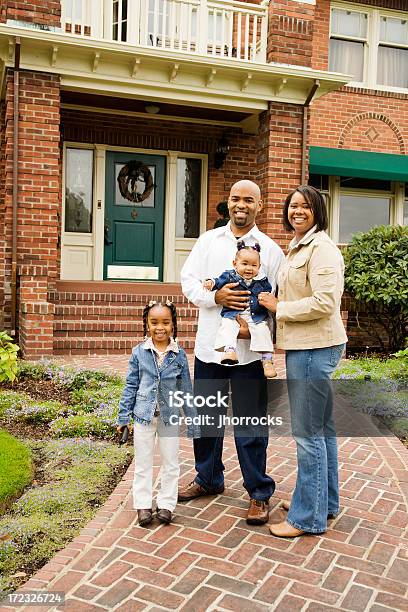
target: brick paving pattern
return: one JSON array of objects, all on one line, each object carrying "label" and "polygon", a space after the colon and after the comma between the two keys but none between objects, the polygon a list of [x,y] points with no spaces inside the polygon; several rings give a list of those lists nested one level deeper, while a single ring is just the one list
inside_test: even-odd
[{"label": "brick paving pattern", "polygon": [[[243,489],[233,439],[226,437],[224,450],[226,489],[222,496],[197,499],[177,506],[175,520],[169,527],[155,522],[147,528],[138,527],[131,499],[132,467],[100,511],[75,540],[62,550],[25,585],[25,589],[37,588],[67,593],[65,606],[60,608],[37,607],[38,612],[48,609],[81,612],[116,610],[131,612],[146,610],[177,610],[196,612],[207,610],[258,611],[276,610],[281,612],[339,610],[383,612],[389,610],[408,611],[408,451],[395,437],[339,438],[339,449],[341,488],[341,512],[324,535],[285,540],[270,536],[267,526],[250,526],[245,523],[247,496]],[[277,489],[271,501],[270,522],[281,521],[285,514],[279,507],[280,500],[290,499],[296,476],[296,451],[292,439],[273,437],[270,442],[268,454],[268,471],[276,479]],[[63,361],[86,366],[126,371],[127,357],[117,355],[112,357],[69,357]],[[191,442],[183,438],[181,445],[182,482],[189,482],[195,474]],[[284,373],[283,356],[277,356],[279,375]]]}]

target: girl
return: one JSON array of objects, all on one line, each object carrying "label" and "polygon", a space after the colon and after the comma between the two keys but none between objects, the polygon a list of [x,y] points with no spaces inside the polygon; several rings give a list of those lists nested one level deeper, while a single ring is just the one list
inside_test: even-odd
[{"label": "girl", "polygon": [[210,291],[215,291],[220,289],[228,283],[238,283],[233,289],[239,291],[246,290],[250,292],[247,310],[241,311],[224,306],[220,312],[222,320],[215,341],[215,350],[224,352],[220,364],[234,365],[238,363],[236,348],[240,326],[236,319],[238,315],[247,322],[251,336],[250,350],[261,353],[263,370],[266,378],[273,378],[278,375],[273,363],[273,346],[270,329],[267,322],[269,318],[268,310],[258,302],[258,295],[263,292],[271,292],[272,288],[267,278],[259,275],[261,265],[260,258],[260,246],[257,242],[253,245],[247,245],[240,239],[237,243],[237,251],[233,264],[233,269],[226,270],[218,278],[208,279],[203,283],[204,288]]},{"label": "girl", "polygon": [[[174,392],[181,390],[184,400],[187,394],[193,394],[186,353],[176,342],[177,330],[177,317],[175,305],[169,301],[164,304],[151,300],[143,312],[143,328],[145,341],[134,348],[130,359],[125,388],[120,402],[117,428],[120,433],[129,423],[132,416],[134,423],[134,461],[135,465],[133,489],[134,507],[137,511],[140,525],[149,525],[153,520],[152,501],[154,447],[157,438],[162,461],[160,476],[161,486],[157,498],[157,517],[161,523],[169,524],[172,519],[172,513],[176,505],[179,473],[178,453],[179,445],[179,412],[177,406],[181,403],[172,401]],[[196,412],[192,406],[184,401],[183,405],[186,416],[195,418]],[[199,427],[189,425],[188,436],[199,437]]]}]

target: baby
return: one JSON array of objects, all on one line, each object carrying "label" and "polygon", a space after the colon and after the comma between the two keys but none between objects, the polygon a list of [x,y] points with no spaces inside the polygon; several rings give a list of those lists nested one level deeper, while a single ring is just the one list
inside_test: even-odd
[{"label": "baby", "polygon": [[224,352],[220,363],[231,365],[237,364],[238,360],[236,352],[237,337],[239,333],[240,326],[235,317],[239,315],[247,322],[251,336],[250,350],[261,353],[264,372],[266,378],[273,378],[277,376],[273,361],[273,346],[270,329],[267,322],[269,315],[268,309],[258,303],[258,295],[262,292],[271,292],[272,288],[266,276],[257,280],[260,267],[260,245],[246,246],[243,241],[238,241],[237,246],[238,250],[233,263],[234,269],[224,271],[218,278],[208,279],[203,283],[204,288],[210,290],[218,290],[228,283],[239,283],[234,289],[239,291],[246,290],[250,291],[248,307],[243,312],[224,306],[221,311],[222,321],[215,340],[215,350]]}]

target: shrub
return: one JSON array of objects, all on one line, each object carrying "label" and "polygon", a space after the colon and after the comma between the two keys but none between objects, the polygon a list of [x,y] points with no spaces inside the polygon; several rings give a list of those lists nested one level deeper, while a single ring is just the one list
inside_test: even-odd
[{"label": "shrub", "polygon": [[13,382],[17,375],[17,354],[19,350],[18,345],[14,344],[12,338],[4,331],[0,333],[0,382]]},{"label": "shrub", "polygon": [[0,514],[2,513],[13,498],[17,497],[32,479],[33,469],[30,450],[21,442],[3,430],[0,430]]},{"label": "shrub", "polygon": [[[377,324],[368,326],[366,331],[379,342],[382,350],[396,351],[404,348],[404,344],[408,322],[408,227],[394,226],[378,226],[365,233],[360,233],[355,235],[344,253],[345,265],[345,287]],[[383,335],[378,331],[378,327],[385,332],[388,341],[384,342]]]}]

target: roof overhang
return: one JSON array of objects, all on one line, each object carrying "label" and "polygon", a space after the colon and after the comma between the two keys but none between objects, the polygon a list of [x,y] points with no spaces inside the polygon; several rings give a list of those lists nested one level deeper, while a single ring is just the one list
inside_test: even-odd
[{"label": "roof overhang", "polygon": [[20,68],[60,75],[62,88],[68,90],[165,102],[171,101],[181,105],[215,108],[255,115],[267,109],[269,100],[295,104],[304,104],[314,84],[319,82],[315,98],[337,89],[350,80],[346,75],[281,64],[245,62],[232,58],[228,59],[132,45],[22,27],[0,24],[0,58],[3,64],[3,70],[14,65],[15,39],[19,36],[21,48]]}]

